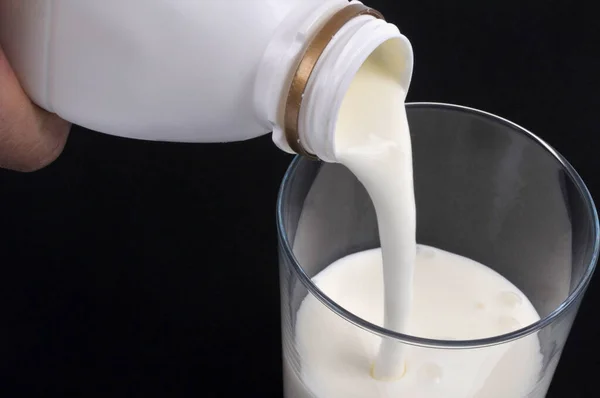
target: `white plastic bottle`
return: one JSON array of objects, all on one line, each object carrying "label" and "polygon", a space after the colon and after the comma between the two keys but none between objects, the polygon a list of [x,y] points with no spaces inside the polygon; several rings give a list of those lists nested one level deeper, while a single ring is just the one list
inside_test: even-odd
[{"label": "white plastic bottle", "polygon": [[412,50],[408,41],[394,25],[385,22],[381,15],[356,1],[336,0],[0,0],[0,43],[27,93],[40,106],[72,122],[104,133],[140,139],[187,142],[225,142],[249,139],[273,131],[274,142],[285,151],[314,154],[325,161],[333,161],[332,135],[338,110],[348,85],[359,67],[375,48],[385,43],[390,67],[396,69],[400,82],[408,88],[412,71]]}]

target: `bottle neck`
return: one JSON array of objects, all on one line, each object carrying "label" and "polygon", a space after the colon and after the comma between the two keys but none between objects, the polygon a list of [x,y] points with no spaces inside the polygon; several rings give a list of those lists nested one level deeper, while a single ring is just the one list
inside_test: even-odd
[{"label": "bottle neck", "polygon": [[351,83],[362,64],[377,50],[383,57],[389,70],[396,74],[400,83],[407,91],[409,86],[412,73],[413,55],[410,43],[393,24],[387,23],[379,13],[357,2],[349,3],[343,0],[343,5],[336,1],[338,6],[328,17],[315,31],[310,40],[306,40],[294,62],[288,65],[288,77],[280,90],[276,92],[278,99],[271,103],[273,140],[280,149],[290,153],[296,153],[329,162],[336,162],[334,137],[337,118],[342,102]]}]

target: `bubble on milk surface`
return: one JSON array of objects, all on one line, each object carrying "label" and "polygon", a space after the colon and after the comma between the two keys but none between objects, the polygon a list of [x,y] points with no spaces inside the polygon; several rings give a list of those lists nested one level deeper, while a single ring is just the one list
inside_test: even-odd
[{"label": "bubble on milk surface", "polygon": [[521,326],[520,322],[515,318],[511,316],[501,316],[498,320],[498,324],[501,332],[503,333],[507,333],[512,332],[518,330]]},{"label": "bubble on milk surface", "polygon": [[522,305],[523,301],[522,297],[518,294],[514,292],[510,291],[505,291],[500,293],[499,293],[497,297],[497,301],[503,306],[509,308],[514,309]]}]

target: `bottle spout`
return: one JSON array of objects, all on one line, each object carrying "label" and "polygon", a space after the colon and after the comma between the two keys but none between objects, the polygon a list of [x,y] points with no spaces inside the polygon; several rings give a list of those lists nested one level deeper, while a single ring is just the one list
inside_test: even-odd
[{"label": "bottle spout", "polygon": [[391,71],[406,92],[409,88],[413,66],[413,57],[412,48],[407,38],[400,33],[397,27],[386,22],[382,14],[358,2],[352,2],[332,15],[312,37],[294,68],[289,89],[283,95],[283,113],[282,120],[274,124],[273,139],[276,145],[286,152],[299,154],[311,159],[335,163],[334,136],[337,117],[343,99],[354,77],[364,62],[375,53],[382,58],[387,69]]},{"label": "bottle spout", "polygon": [[317,155],[309,151],[302,143],[299,132],[300,115],[300,111],[309,80],[313,73],[318,62],[328,46],[335,36],[345,24],[357,17],[364,15],[368,15],[378,19],[384,19],[383,15],[377,11],[366,6],[360,3],[355,3],[347,6],[336,13],[328,20],[309,43],[294,73],[285,104],[284,119],[284,133],[286,141],[291,150],[310,159],[317,160],[319,159]]}]

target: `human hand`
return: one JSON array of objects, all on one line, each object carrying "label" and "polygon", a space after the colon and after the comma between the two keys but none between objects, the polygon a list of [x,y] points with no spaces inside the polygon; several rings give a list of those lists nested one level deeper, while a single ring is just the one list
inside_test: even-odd
[{"label": "human hand", "polygon": [[0,168],[6,168],[14,170],[28,172],[40,169],[53,162],[62,152],[70,130],[70,124],[54,114],[49,113],[40,108],[31,101],[21,87],[0,46]]}]

